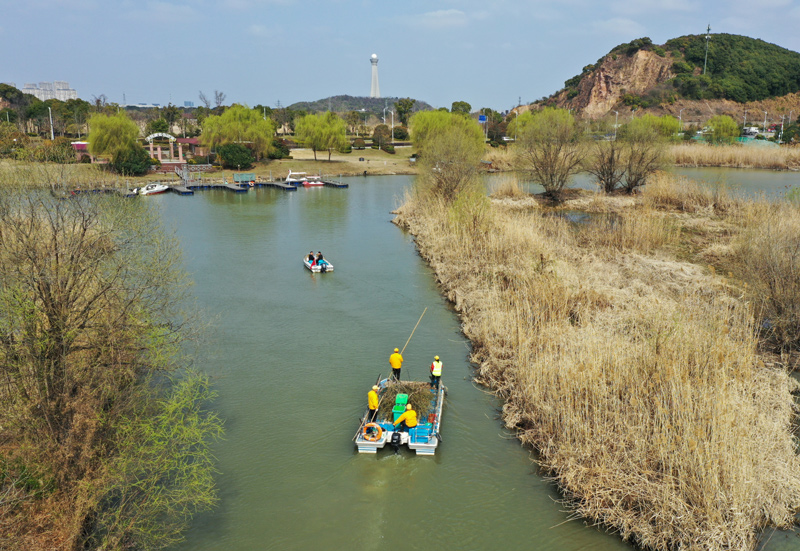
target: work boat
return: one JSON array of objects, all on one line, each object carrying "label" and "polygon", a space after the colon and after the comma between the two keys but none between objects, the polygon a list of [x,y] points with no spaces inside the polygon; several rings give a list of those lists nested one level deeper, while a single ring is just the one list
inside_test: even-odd
[{"label": "work boat", "polygon": [[[410,381],[396,381],[384,379],[378,383],[380,402],[375,422],[368,422],[369,410],[365,411],[365,416],[354,439],[359,453],[367,453],[374,454],[388,443],[397,452],[404,445],[415,451],[417,455],[434,455],[436,448],[441,440],[440,425],[446,389],[441,383],[438,388],[431,388],[428,382]],[[396,431],[394,423],[406,410],[406,406],[410,402],[417,413],[418,425],[405,432]]]},{"label": "work boat", "polygon": [[322,273],[335,271],[333,265],[326,260],[324,265],[313,264],[308,258],[308,256],[304,256],[303,262],[306,268],[315,273]]},{"label": "work boat", "polygon": [[153,195],[163,193],[169,190],[169,188],[167,185],[156,183],[151,183],[136,190],[139,195]]}]

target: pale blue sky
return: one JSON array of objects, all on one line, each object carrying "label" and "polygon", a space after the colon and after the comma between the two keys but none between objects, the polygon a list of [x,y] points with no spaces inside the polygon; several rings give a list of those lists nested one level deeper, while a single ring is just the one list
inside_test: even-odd
[{"label": "pale blue sky", "polygon": [[702,33],[710,22],[713,32],[744,34],[800,52],[800,0],[610,0],[603,2],[587,0],[442,0],[390,2],[383,0],[137,0],[0,0],[0,82],[14,82],[20,89],[27,82],[67,80],[84,100],[103,94],[117,103],[149,102],[182,105],[185,100],[199,104],[198,91],[212,97],[215,89],[225,92],[227,103],[283,105],[341,94],[368,96],[370,91],[370,54],[378,53],[381,96],[413,97],[441,107],[463,99],[475,108],[490,107],[500,111],[553,93],[568,79],[621,43],[647,35],[657,44],[677,36]]}]

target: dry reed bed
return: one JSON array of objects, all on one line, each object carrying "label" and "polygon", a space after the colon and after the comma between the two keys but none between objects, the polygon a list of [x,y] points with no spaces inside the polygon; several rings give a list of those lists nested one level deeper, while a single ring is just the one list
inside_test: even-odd
[{"label": "dry reed bed", "polygon": [[800,147],[759,147],[735,145],[720,146],[704,144],[672,145],[669,149],[669,155],[675,165],[687,167],[714,167],[751,168],[781,170],[800,170]]},{"label": "dry reed bed", "polygon": [[765,367],[757,358],[752,316],[746,305],[728,295],[725,282],[695,265],[678,262],[662,252],[677,244],[679,217],[664,214],[665,206],[690,201],[700,210],[714,203],[714,195],[684,188],[669,193],[670,182],[661,181],[635,211],[589,224],[578,232],[561,218],[542,216],[540,209],[516,210],[497,205],[491,210],[410,199],[399,211],[397,221],[415,234],[420,253],[433,265],[443,290],[459,309],[465,334],[471,339],[479,378],[507,401],[502,412],[507,427],[517,429],[521,440],[537,449],[540,465],[555,477],[576,514],[606,526],[645,547],[657,549],[754,549],[759,531],[766,525],[787,526],[800,504],[800,463],[795,455],[791,431],[794,408],[790,390],[795,387],[785,371]]}]

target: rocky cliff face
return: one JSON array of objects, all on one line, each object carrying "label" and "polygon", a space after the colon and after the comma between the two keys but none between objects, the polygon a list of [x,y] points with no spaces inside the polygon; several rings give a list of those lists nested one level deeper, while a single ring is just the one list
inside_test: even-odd
[{"label": "rocky cliff face", "polygon": [[609,113],[621,100],[624,94],[643,95],[660,84],[675,76],[671,69],[673,61],[669,54],[662,57],[651,51],[641,50],[630,56],[622,55],[608,55],[600,65],[583,78],[577,88],[578,95],[568,100],[569,91],[565,90],[555,96],[556,104],[560,107],[577,109],[585,118],[600,118]]}]

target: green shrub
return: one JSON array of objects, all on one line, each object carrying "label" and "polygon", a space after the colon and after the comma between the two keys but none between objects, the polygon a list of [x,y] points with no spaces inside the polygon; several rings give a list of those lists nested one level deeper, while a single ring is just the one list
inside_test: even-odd
[{"label": "green shrub", "polygon": [[389,144],[385,144],[381,149],[383,151],[390,154],[395,154],[395,149],[393,145]]},{"label": "green shrub", "polygon": [[286,141],[279,138],[275,137],[272,142],[272,147],[268,155],[268,159],[284,159],[288,157],[290,149]]},{"label": "green shrub", "polygon": [[393,129],[393,138],[397,140],[402,140],[400,141],[408,140],[410,136],[408,129],[404,126],[398,126]]},{"label": "green shrub", "polygon": [[254,161],[252,153],[245,145],[235,144],[226,144],[219,147],[217,151],[218,157],[221,163],[224,168],[230,168],[247,169],[251,168]]},{"label": "green shrub", "polygon": [[365,149],[366,145],[365,140],[359,137],[354,140],[352,146],[354,149],[361,150]]},{"label": "green shrub", "polygon": [[350,143],[348,142],[341,147],[337,149],[338,152],[344,154],[348,154],[352,152],[352,147]]},{"label": "green shrub", "polygon": [[131,148],[119,151],[114,156],[110,164],[111,168],[116,172],[123,175],[133,176],[137,176],[145,174],[150,170],[151,164],[151,159],[148,152],[142,146],[136,145]]}]

